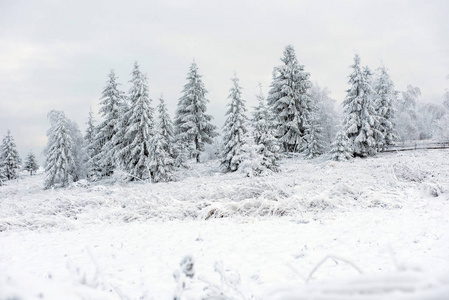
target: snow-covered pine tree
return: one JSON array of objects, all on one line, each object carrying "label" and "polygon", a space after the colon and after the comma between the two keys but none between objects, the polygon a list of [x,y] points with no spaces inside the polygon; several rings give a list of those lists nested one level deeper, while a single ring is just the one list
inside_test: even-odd
[{"label": "snow-covered pine tree", "polygon": [[282,59],[283,64],[274,68],[271,86],[267,100],[273,112],[276,117],[278,130],[277,137],[283,145],[284,151],[295,152],[299,152],[303,145],[306,128],[309,123],[309,116],[311,109],[311,100],[307,93],[311,85],[309,80],[310,74],[304,71],[304,66],[299,64],[296,57],[294,48],[290,45],[285,48]]},{"label": "snow-covered pine tree", "polygon": [[1,170],[0,171],[5,179],[10,180],[17,178],[19,173],[21,160],[13,137],[8,129],[6,136],[3,139],[0,151],[0,166]]},{"label": "snow-covered pine tree", "polygon": [[46,174],[44,185],[45,189],[55,186],[55,184],[59,184],[64,187],[69,185],[73,181],[74,173],[76,167],[72,151],[72,142],[67,125],[68,121],[62,111],[57,111],[53,110],[48,115],[51,126],[47,133],[48,139],[46,150],[47,155],[46,158],[46,164],[45,168]]},{"label": "snow-covered pine tree", "polygon": [[237,170],[243,158],[242,157],[243,154],[242,147],[245,143],[244,135],[247,133],[247,120],[245,102],[246,102],[242,97],[242,89],[239,85],[239,79],[235,76],[231,80],[233,84],[230,90],[230,94],[228,97],[231,101],[228,105],[228,109],[226,113],[227,118],[224,125],[223,130],[224,135],[223,140],[224,145],[220,167],[225,172],[232,172]]},{"label": "snow-covered pine tree", "polygon": [[211,124],[212,116],[206,114],[206,104],[210,101],[205,98],[207,91],[201,78],[202,77],[198,72],[198,68],[194,60],[187,76],[188,83],[184,86],[182,97],[178,101],[175,120],[174,120],[177,142],[183,145],[193,144],[191,154],[195,158],[198,163],[200,159],[200,154],[204,149],[204,143],[210,144],[213,142],[213,138],[219,134],[216,131],[216,126]]},{"label": "snow-covered pine tree", "polygon": [[150,166],[152,173],[152,178],[154,182],[169,181],[173,179],[173,173],[175,162],[174,134],[173,125],[167,110],[163,97],[161,95],[158,107],[158,116],[159,122],[151,142],[150,157]]},{"label": "snow-covered pine tree", "polygon": [[90,109],[88,119],[86,125],[87,125],[86,132],[84,136],[85,149],[86,159],[86,174],[89,180],[95,180],[100,177],[101,171],[98,153],[99,155],[99,150],[100,152],[99,146],[96,142],[97,128],[94,123],[94,118],[92,110]]},{"label": "snow-covered pine tree", "polygon": [[149,163],[151,171],[152,177],[153,182],[163,182],[171,181],[173,178],[174,163],[175,163],[173,158],[168,151],[167,145],[164,137],[162,134],[162,128],[157,128],[155,133],[151,140],[150,147],[150,154]]},{"label": "snow-covered pine tree", "polygon": [[305,142],[302,150],[306,158],[311,159],[324,153],[325,149],[323,141],[322,128],[319,122],[318,109],[315,105],[311,110],[309,117],[309,123],[306,127],[306,134],[304,137]]},{"label": "snow-covered pine tree", "polygon": [[414,140],[418,139],[419,134],[418,125],[418,117],[416,113],[416,106],[420,96],[421,96],[421,92],[419,88],[408,84],[406,91],[402,91],[402,100],[397,101],[396,108],[397,113],[395,118],[396,130],[398,134],[399,139],[403,142],[407,140]]},{"label": "snow-covered pine tree", "polygon": [[351,159],[353,155],[353,150],[351,146],[351,142],[344,131],[340,130],[337,134],[337,135],[334,142],[332,143],[332,147],[330,152],[331,154],[331,159],[337,161],[342,161]]},{"label": "snow-covered pine tree", "polygon": [[30,176],[32,176],[34,171],[35,173],[39,168],[36,158],[33,152],[30,152],[27,156],[25,160],[25,162],[24,169],[30,172]]},{"label": "snow-covered pine tree", "polygon": [[72,141],[72,154],[75,164],[73,175],[73,181],[75,182],[83,178],[86,178],[86,157],[84,139],[83,135],[77,123],[71,120],[67,119],[67,124],[66,122],[67,129]]},{"label": "snow-covered pine tree", "polygon": [[[256,97],[258,101],[258,106],[254,107],[251,122],[253,130],[253,136],[254,142],[257,147],[257,153],[262,155],[261,167],[274,172],[279,172],[278,163],[280,159],[280,147],[278,141],[274,136],[275,128],[274,118],[272,112],[265,104],[265,98],[262,92],[261,86],[259,84],[260,92]],[[251,156],[255,158],[255,155]]]},{"label": "snow-covered pine tree", "polygon": [[360,58],[357,53],[354,58],[353,72],[349,77],[349,83],[352,87],[347,90],[347,94],[343,104],[346,115],[343,125],[346,135],[349,139],[355,156],[365,157],[369,155],[374,155],[376,152],[375,132],[381,134],[376,127],[377,118],[374,106],[371,100],[373,91],[366,78],[365,79],[366,69],[363,71],[360,65]]},{"label": "snow-covered pine tree", "polygon": [[322,88],[315,82],[311,88],[310,87],[309,93],[312,100],[313,106],[317,108],[318,122],[321,127],[322,127],[323,145],[326,151],[330,150],[332,142],[333,142],[337,133],[339,125],[339,117],[334,107],[336,101],[329,96],[330,92],[327,88]]},{"label": "snow-covered pine tree", "polygon": [[123,92],[118,89],[119,85],[115,73],[112,69],[108,76],[108,80],[102,94],[100,105],[99,114],[104,118],[103,122],[99,124],[96,131],[94,148],[98,149],[98,154],[93,159],[92,165],[100,165],[100,172],[94,175],[99,178],[112,175],[116,165],[115,160],[116,153],[114,151],[121,148],[119,146],[123,139],[119,132],[123,133],[124,128],[122,116],[125,109],[125,97]]},{"label": "snow-covered pine tree", "polygon": [[387,146],[394,144],[394,130],[395,130],[393,121],[395,117],[395,111],[394,107],[398,92],[394,90],[394,85],[389,75],[386,67],[383,66],[378,69],[378,77],[374,87],[376,93],[375,108],[376,113],[379,119],[379,130],[382,135],[375,135],[378,150],[383,150]]},{"label": "snow-covered pine tree", "polygon": [[151,100],[149,96],[147,78],[139,69],[139,64],[135,62],[131,80],[132,86],[130,89],[128,98],[130,102],[130,106],[124,114],[125,128],[123,139],[120,149],[117,153],[116,158],[123,170],[129,174],[128,179],[132,181],[136,179],[145,180],[151,179],[150,158],[150,151],[152,138],[154,134],[154,110],[151,106]]},{"label": "snow-covered pine tree", "polygon": [[175,160],[176,152],[175,145],[174,140],[175,142],[175,137],[173,123],[168,112],[165,102],[162,95],[159,100],[160,102],[158,106],[159,130],[160,136],[162,140],[164,150]]}]

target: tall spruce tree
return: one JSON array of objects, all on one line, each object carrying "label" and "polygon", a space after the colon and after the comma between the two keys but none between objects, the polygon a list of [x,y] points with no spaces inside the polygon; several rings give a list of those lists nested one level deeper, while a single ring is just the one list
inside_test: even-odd
[{"label": "tall spruce tree", "polygon": [[191,144],[193,149],[192,148],[191,154],[199,163],[200,159],[200,154],[204,149],[204,143],[210,144],[213,143],[213,138],[219,134],[216,131],[216,126],[211,124],[212,116],[206,114],[206,104],[210,101],[206,99],[207,91],[202,80],[202,76],[198,72],[198,68],[194,60],[187,76],[187,83],[184,87],[182,96],[179,100],[176,112],[176,116],[174,121],[177,139],[178,143],[186,145]]},{"label": "tall spruce tree", "polygon": [[271,88],[267,100],[276,117],[278,130],[277,137],[283,145],[284,151],[294,152],[298,152],[303,148],[304,138],[309,121],[311,109],[311,100],[307,93],[311,85],[309,80],[310,74],[304,71],[304,66],[297,61],[296,55],[293,47],[290,45],[285,48],[282,59],[283,64],[274,68]]},{"label": "tall spruce tree", "polygon": [[30,172],[30,176],[32,176],[34,171],[35,173],[39,168],[36,158],[33,152],[30,152],[27,156],[25,160],[25,162],[24,169]]},{"label": "tall spruce tree", "polygon": [[130,102],[130,107],[125,111],[124,116],[125,123],[123,139],[116,157],[124,171],[130,175],[128,179],[132,181],[136,179],[147,180],[151,179],[150,156],[151,141],[154,134],[154,110],[151,106],[151,100],[149,96],[147,78],[139,69],[139,64],[135,62],[131,80],[130,81],[132,85],[130,89],[128,98]]},{"label": "tall spruce tree", "polygon": [[6,136],[3,139],[0,151],[0,173],[3,173],[0,176],[8,180],[16,179],[19,173],[21,160],[13,137],[8,129]]},{"label": "tall spruce tree", "polygon": [[242,97],[242,89],[239,85],[239,79],[235,76],[231,80],[233,84],[230,90],[230,94],[228,97],[231,101],[228,105],[228,109],[226,113],[227,118],[224,125],[223,131],[224,135],[223,139],[224,145],[221,162],[221,167],[224,172],[229,172],[236,171],[242,161],[243,157],[242,158],[243,152],[242,147],[246,142],[244,136],[247,132],[247,121],[245,101]]},{"label": "tall spruce tree", "polygon": [[360,67],[360,58],[357,53],[354,58],[353,71],[349,78],[349,83],[352,87],[347,90],[347,94],[343,104],[346,115],[343,125],[346,135],[349,139],[355,156],[365,157],[376,153],[376,144],[374,136],[376,134],[381,134],[376,127],[377,118],[373,103],[371,102],[373,91],[366,78],[367,72]]},{"label": "tall spruce tree", "polygon": [[99,124],[96,129],[95,140],[93,148],[98,149],[98,153],[92,158],[90,164],[94,166],[98,165],[101,169],[97,172],[96,177],[110,176],[113,172],[116,166],[115,159],[116,154],[114,151],[118,149],[118,145],[122,142],[123,137],[118,135],[119,132],[124,129],[122,116],[125,109],[125,96],[123,92],[119,90],[119,83],[117,83],[117,78],[114,71],[112,69],[108,76],[108,80],[104,89],[101,97],[99,114],[103,117],[104,121]]},{"label": "tall spruce tree", "polygon": [[394,130],[395,130],[393,121],[395,117],[395,108],[394,108],[398,92],[394,90],[394,85],[385,66],[378,69],[378,78],[374,87],[376,93],[375,108],[376,113],[379,118],[379,130],[381,134],[376,135],[376,143],[379,150],[384,149],[386,146],[394,144]]},{"label": "tall spruce tree", "polygon": [[58,184],[64,187],[69,185],[73,181],[75,169],[76,167],[72,151],[72,139],[70,136],[67,126],[68,121],[62,111],[53,111],[48,114],[51,126],[47,133],[48,139],[46,150],[47,155],[46,158],[46,164],[45,169],[46,173],[44,187],[47,189]]}]

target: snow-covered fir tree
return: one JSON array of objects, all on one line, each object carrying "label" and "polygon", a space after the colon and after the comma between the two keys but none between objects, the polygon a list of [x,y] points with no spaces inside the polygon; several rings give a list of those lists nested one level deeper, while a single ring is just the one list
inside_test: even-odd
[{"label": "snow-covered fir tree", "polygon": [[184,87],[182,96],[179,100],[176,112],[176,116],[174,120],[177,142],[187,148],[190,144],[192,149],[190,154],[199,162],[201,152],[204,151],[204,144],[210,144],[213,142],[213,138],[219,134],[216,131],[216,126],[211,124],[212,116],[206,114],[206,106],[209,101],[206,98],[207,91],[202,80],[202,76],[198,72],[198,68],[194,60],[187,76],[187,83]]},{"label": "snow-covered fir tree", "polygon": [[24,169],[30,172],[30,176],[34,174],[32,173],[35,172],[39,169],[39,166],[35,156],[33,152],[30,152],[27,156],[25,160]]},{"label": "snow-covered fir tree", "polygon": [[396,112],[397,110],[395,121],[396,126],[396,130],[399,139],[403,142],[407,140],[414,140],[418,139],[419,134],[418,123],[418,117],[416,112],[416,108],[418,100],[421,95],[420,89],[411,85],[408,85],[406,91],[401,92],[402,98],[396,102]]},{"label": "snow-covered fir tree", "polygon": [[94,118],[92,110],[89,111],[88,119],[86,124],[87,126],[86,131],[84,137],[85,148],[86,160],[86,167],[87,177],[91,180],[95,180],[99,178],[99,174],[101,174],[101,169],[100,164],[98,159],[98,155],[100,151],[98,142],[96,143],[97,132],[97,128],[94,123]]},{"label": "snow-covered fir tree", "polygon": [[100,105],[99,114],[103,117],[104,121],[99,124],[96,130],[94,148],[98,149],[98,153],[93,157],[89,163],[93,166],[99,165],[100,169],[101,170],[94,175],[99,178],[103,176],[110,176],[113,172],[115,168],[115,152],[122,141],[123,137],[118,135],[119,131],[124,129],[122,116],[125,109],[125,96],[123,92],[119,90],[119,83],[117,83],[117,78],[113,69],[108,76],[108,80],[102,94]]},{"label": "snow-covered fir tree", "polygon": [[152,178],[154,182],[169,181],[173,179],[173,173],[175,162],[175,156],[174,134],[173,125],[167,110],[163,97],[161,95],[158,107],[158,125],[155,131],[155,134],[151,142],[150,157],[150,163],[152,174]]},{"label": "snow-covered fir tree", "polygon": [[152,175],[153,182],[165,182],[173,180],[174,160],[167,147],[166,141],[162,135],[162,129],[158,127],[151,141],[150,146],[150,152],[149,163]]},{"label": "snow-covered fir tree", "polygon": [[322,128],[319,122],[318,107],[313,107],[310,113],[309,118],[310,116],[309,123],[306,127],[306,134],[304,137],[305,142],[302,150],[306,158],[311,159],[324,153],[325,152],[325,148],[323,140],[324,140],[322,133]]},{"label": "snow-covered fir tree", "polygon": [[342,161],[351,159],[353,155],[353,150],[351,146],[351,142],[344,131],[340,130],[337,134],[337,135],[334,142],[332,143],[332,147],[330,152],[331,154],[331,159],[337,161]]},{"label": "snow-covered fir tree", "polygon": [[379,119],[379,130],[381,134],[375,135],[378,150],[383,150],[387,146],[394,144],[394,130],[395,130],[393,121],[395,117],[395,111],[394,107],[397,96],[397,91],[395,91],[393,83],[389,75],[386,67],[384,66],[378,69],[378,77],[374,87],[376,97],[374,105],[376,113]]},{"label": "snow-covered fir tree", "polygon": [[277,137],[283,145],[284,151],[295,152],[299,152],[303,145],[307,127],[309,123],[309,116],[311,109],[311,100],[307,93],[311,85],[309,80],[310,74],[304,71],[304,66],[298,63],[293,46],[290,45],[285,48],[282,59],[283,64],[274,68],[271,86],[267,100],[276,117],[278,130]]},{"label": "snow-covered fir tree", "polygon": [[11,134],[9,130],[8,130],[6,135],[3,139],[0,151],[0,171],[1,175],[0,176],[8,180],[17,179],[20,168],[21,161],[14,139]]},{"label": "snow-covered fir tree", "polygon": [[47,133],[48,139],[46,150],[46,163],[45,170],[46,174],[45,178],[44,187],[47,189],[58,184],[64,187],[69,185],[73,181],[75,169],[76,168],[72,150],[72,140],[67,126],[68,121],[62,111],[57,111],[53,110],[48,115],[51,126]]},{"label": "snow-covered fir tree", "polygon": [[73,181],[77,181],[86,177],[87,172],[86,167],[86,157],[84,139],[83,135],[77,123],[69,119],[67,119],[66,123],[67,129],[72,141],[72,154],[75,164],[73,175]]},{"label": "snow-covered fir tree", "polygon": [[329,96],[330,92],[327,88],[322,88],[315,82],[310,89],[309,92],[312,99],[313,106],[317,108],[318,123],[322,129],[323,145],[326,151],[330,150],[332,142],[333,142],[338,131],[340,123],[339,117],[336,111],[334,106],[336,101]]},{"label": "snow-covered fir tree", "polygon": [[116,156],[117,161],[123,170],[129,175],[128,179],[132,181],[136,179],[145,180],[151,179],[150,156],[151,141],[154,134],[154,110],[151,106],[151,100],[149,97],[147,78],[139,69],[138,63],[136,61],[132,74],[131,85],[128,98],[131,106],[125,111],[124,116],[125,123],[123,139]]},{"label": "snow-covered fir tree", "polygon": [[158,114],[159,124],[158,122],[159,127],[158,127],[164,150],[174,159],[176,154],[175,143],[175,137],[173,123],[168,112],[163,96],[161,96],[159,100],[160,102],[158,106]]},{"label": "snow-covered fir tree", "polygon": [[243,152],[242,147],[245,143],[244,135],[247,133],[247,121],[245,101],[242,97],[242,89],[239,85],[239,79],[235,76],[231,80],[233,85],[230,90],[230,94],[227,98],[231,101],[228,105],[228,109],[226,113],[227,118],[224,125],[223,132],[223,150],[220,167],[225,172],[232,172],[237,170],[243,159]]},{"label": "snow-covered fir tree", "polygon": [[346,115],[343,125],[346,135],[349,139],[355,156],[365,157],[376,153],[376,143],[374,135],[380,133],[376,127],[377,118],[372,99],[373,90],[365,76],[367,69],[362,70],[360,63],[360,58],[357,53],[354,58],[353,71],[349,78],[349,83],[352,87],[347,90],[347,94],[343,104]]},{"label": "snow-covered fir tree", "polygon": [[[258,106],[254,107],[251,121],[253,138],[256,150],[255,149],[256,154],[250,154],[254,149],[250,150],[249,156],[255,159],[257,159],[256,153],[260,155],[261,162],[255,164],[262,167],[258,167],[261,171],[258,173],[264,173],[264,169],[274,172],[279,172],[278,162],[280,159],[280,146],[278,141],[274,135],[275,131],[274,118],[272,112],[265,104],[266,101],[260,86],[260,92],[256,97],[258,101]],[[249,160],[246,156],[244,160]]]}]

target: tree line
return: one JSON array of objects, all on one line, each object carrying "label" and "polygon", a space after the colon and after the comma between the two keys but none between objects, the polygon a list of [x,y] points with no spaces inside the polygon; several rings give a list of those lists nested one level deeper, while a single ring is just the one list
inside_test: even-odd
[{"label": "tree line", "polygon": [[[234,172],[238,170],[252,177],[280,171],[278,161],[288,153],[301,153],[307,158],[313,158],[329,151],[333,160],[346,160],[351,158],[372,156],[398,141],[431,137],[438,131],[440,135],[447,134],[449,101],[449,90],[445,95],[446,108],[431,104],[421,105],[418,101],[420,89],[410,86],[399,96],[385,66],[380,67],[374,72],[367,66],[362,67],[359,55],[355,55],[343,105],[344,116],[342,123],[334,108],[335,101],[329,97],[329,91],[310,82],[310,74],[298,60],[293,46],[287,46],[281,58],[282,63],[274,68],[272,82],[266,98],[261,87],[257,97],[258,103],[249,116],[237,74],[231,80],[225,123],[223,127],[221,141],[215,150],[222,172]],[[155,110],[149,97],[148,80],[136,61],[131,76],[131,88],[127,94],[121,91],[117,76],[111,71],[102,94],[99,113],[103,121],[95,126],[93,112],[89,113],[86,132],[82,135],[76,123],[68,119],[62,111],[52,111],[47,115],[51,126],[47,133],[45,188],[67,185],[82,178],[94,181],[121,172],[130,181],[138,180],[156,182],[174,180],[174,169],[185,167],[187,160],[192,159],[199,163],[207,145],[217,144],[218,129],[211,122],[213,117],[207,113],[207,92],[197,65],[194,60],[186,77],[186,81],[172,122],[162,95]],[[4,155],[11,152],[2,145],[2,166],[9,165],[12,155]],[[10,172],[1,171],[1,176],[11,178]],[[7,137],[11,140],[9,131]]]}]

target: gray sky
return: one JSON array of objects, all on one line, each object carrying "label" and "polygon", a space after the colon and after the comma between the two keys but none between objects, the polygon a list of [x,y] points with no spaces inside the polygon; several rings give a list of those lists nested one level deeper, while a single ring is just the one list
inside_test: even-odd
[{"label": "gray sky", "polygon": [[110,69],[115,69],[124,91],[128,92],[130,75],[134,61],[138,61],[143,72],[148,73],[150,93],[155,107],[159,95],[163,93],[172,117],[192,60],[196,60],[209,93],[208,112],[213,115],[215,124],[221,128],[225,119],[224,113],[233,72],[237,72],[249,108],[254,105],[258,81],[262,83],[265,94],[268,90],[273,67],[279,65],[284,47],[289,43],[294,46],[299,60],[311,74],[311,80],[331,90],[331,95],[340,104],[344,98],[348,77],[355,52],[359,52],[363,64],[374,70],[384,62],[398,90],[404,90],[408,83],[421,88],[423,101],[441,102],[444,91],[449,85],[446,77],[449,73],[449,1],[391,1],[299,1],[194,0],[174,1],[163,0],[123,1],[108,0],[102,1],[41,1],[0,0],[0,137],[10,129],[23,158],[31,149],[39,156],[46,143],[46,132],[49,126],[46,116],[51,109],[62,110],[84,130],[89,109],[98,110],[98,103]]}]

